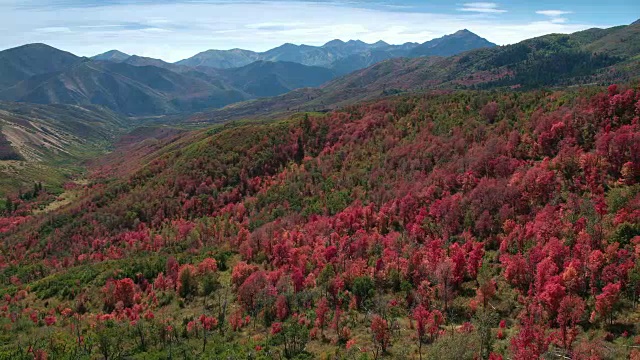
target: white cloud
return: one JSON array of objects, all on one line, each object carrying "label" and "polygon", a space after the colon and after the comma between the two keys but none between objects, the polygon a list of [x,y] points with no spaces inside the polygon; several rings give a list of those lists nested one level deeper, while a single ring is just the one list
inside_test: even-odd
[{"label": "white cloud", "polygon": [[497,3],[489,2],[474,2],[472,3],[466,3],[462,5],[464,6],[458,10],[463,11],[470,12],[487,13],[504,13],[508,11],[500,9]]},{"label": "white cloud", "polygon": [[96,29],[103,28],[115,28],[124,27],[124,25],[122,24],[104,24],[100,25],[80,25],[76,27],[79,28]]},{"label": "white cloud", "polygon": [[150,24],[168,24],[172,22],[168,19],[164,18],[149,18],[151,19],[146,19],[146,22]]},{"label": "white cloud", "polygon": [[150,33],[166,33],[171,32],[171,30],[160,28],[154,27],[150,27],[152,28],[146,28],[138,30],[140,31]]},{"label": "white cloud", "polygon": [[67,27],[42,27],[44,28],[39,28],[35,29],[36,32],[47,33],[70,33],[71,31],[72,30]]},{"label": "white cloud", "polygon": [[265,23],[249,24],[245,26],[250,29],[269,30],[282,30],[300,28],[306,25],[302,22],[263,22]]},{"label": "white cloud", "polygon": [[321,45],[332,39],[359,39],[370,43],[380,40],[393,44],[409,42],[422,42],[466,28],[491,41],[503,45],[550,33],[569,33],[597,26],[593,23],[575,24],[562,23],[560,16],[536,22],[525,22],[504,16],[499,21],[485,16],[502,11],[496,3],[469,3],[462,6],[471,9],[484,9],[480,11],[449,13],[429,13],[414,11],[395,11],[385,8],[376,9],[357,7],[351,3],[282,1],[244,1],[170,3],[114,4],[95,7],[69,7],[61,11],[57,8],[41,7],[38,11],[4,4],[0,1],[0,50],[28,43],[41,42],[87,57],[115,48],[130,54],[161,58],[167,61],[177,61],[208,49],[222,49],[241,48],[262,51],[287,43]]},{"label": "white cloud", "polygon": [[536,14],[552,17],[558,17],[564,15],[573,13],[571,11],[553,10],[539,10],[541,11],[536,11]]},{"label": "white cloud", "polygon": [[549,17],[549,22],[553,23],[554,24],[562,24],[567,22],[569,20],[565,17],[562,17],[562,15],[570,14],[572,13],[571,11],[555,10],[540,10],[535,13],[537,14]]}]

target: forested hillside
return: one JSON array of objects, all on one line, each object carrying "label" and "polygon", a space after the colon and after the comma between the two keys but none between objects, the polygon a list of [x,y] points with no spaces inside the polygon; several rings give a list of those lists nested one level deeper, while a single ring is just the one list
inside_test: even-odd
[{"label": "forested hillside", "polygon": [[551,34],[504,46],[481,48],[446,57],[397,58],[379,62],[369,67],[335,79],[316,89],[301,89],[272,98],[260,99],[239,103],[220,109],[212,109],[193,115],[190,121],[214,123],[230,120],[288,114],[298,111],[308,111],[331,110],[365,100],[371,100],[384,96],[437,89],[456,90],[500,89],[508,91],[518,91],[545,88],[560,88],[570,86],[601,85],[619,82],[624,83],[634,80],[640,71],[640,23],[604,29],[591,29],[570,34]]},{"label": "forested hillside", "polygon": [[439,92],[374,101],[325,114],[308,114],[269,123],[234,123],[196,132],[171,134],[149,148],[144,161],[132,159],[126,151],[102,163],[87,186],[68,187],[76,199],[67,205],[38,214],[28,211],[38,200],[9,199],[11,205],[0,222],[0,359],[163,359],[167,358],[194,359],[383,359],[531,359],[536,358],[611,359],[640,358],[640,313],[637,302],[640,292],[640,88],[612,85],[608,89],[514,92]]}]

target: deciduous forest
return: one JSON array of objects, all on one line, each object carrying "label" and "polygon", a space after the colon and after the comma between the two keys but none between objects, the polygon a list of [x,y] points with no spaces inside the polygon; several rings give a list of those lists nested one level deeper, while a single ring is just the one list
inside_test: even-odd
[{"label": "deciduous forest", "polygon": [[66,190],[74,199],[63,207],[42,207],[60,201],[41,186],[3,201],[0,235],[0,359],[375,359],[394,358],[417,359],[640,359],[640,89],[633,85],[612,85],[607,88],[520,92],[484,91],[431,92],[426,94],[396,97],[351,106],[325,114],[307,113],[268,123],[240,122],[175,135],[138,158],[123,150],[94,166],[87,184],[67,184]]}]

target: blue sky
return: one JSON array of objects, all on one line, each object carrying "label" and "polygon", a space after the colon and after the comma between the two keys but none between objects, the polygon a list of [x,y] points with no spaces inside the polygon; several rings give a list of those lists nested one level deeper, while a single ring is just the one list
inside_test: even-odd
[{"label": "blue sky", "polygon": [[238,1],[228,0],[48,0],[0,0],[0,50],[28,43],[43,42],[79,55],[89,56],[112,49],[140,55],[161,58],[168,61],[177,61],[207,49],[242,48],[261,51],[289,42],[299,44],[319,45],[336,38],[345,40],[358,39],[369,42],[380,40],[397,44],[409,41],[422,42],[466,28],[498,44],[510,44],[532,37],[552,33],[569,33],[592,27],[606,27],[630,23],[640,18],[640,1],[629,0],[609,1],[580,0],[560,1],[498,1],[494,2],[441,0],[361,0],[339,1],[265,0]]}]

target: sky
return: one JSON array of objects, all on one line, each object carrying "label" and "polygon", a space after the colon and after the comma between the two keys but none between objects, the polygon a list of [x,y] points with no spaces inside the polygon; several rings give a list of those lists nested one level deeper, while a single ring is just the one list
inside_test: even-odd
[{"label": "sky", "polygon": [[446,0],[353,0],[347,1],[261,0],[0,0],[0,50],[31,43],[41,42],[81,56],[91,56],[113,49],[136,55],[159,58],[172,62],[187,58],[207,49],[223,49],[240,48],[258,51],[264,51],[285,43],[320,45],[334,39],[357,39],[371,43],[380,40],[393,44],[409,42],[424,42],[465,28],[499,45],[515,43],[525,39],[550,33],[569,33],[593,27],[606,27],[628,24],[640,18],[640,1],[632,0],[603,1],[599,0],[555,0],[486,2]]}]

